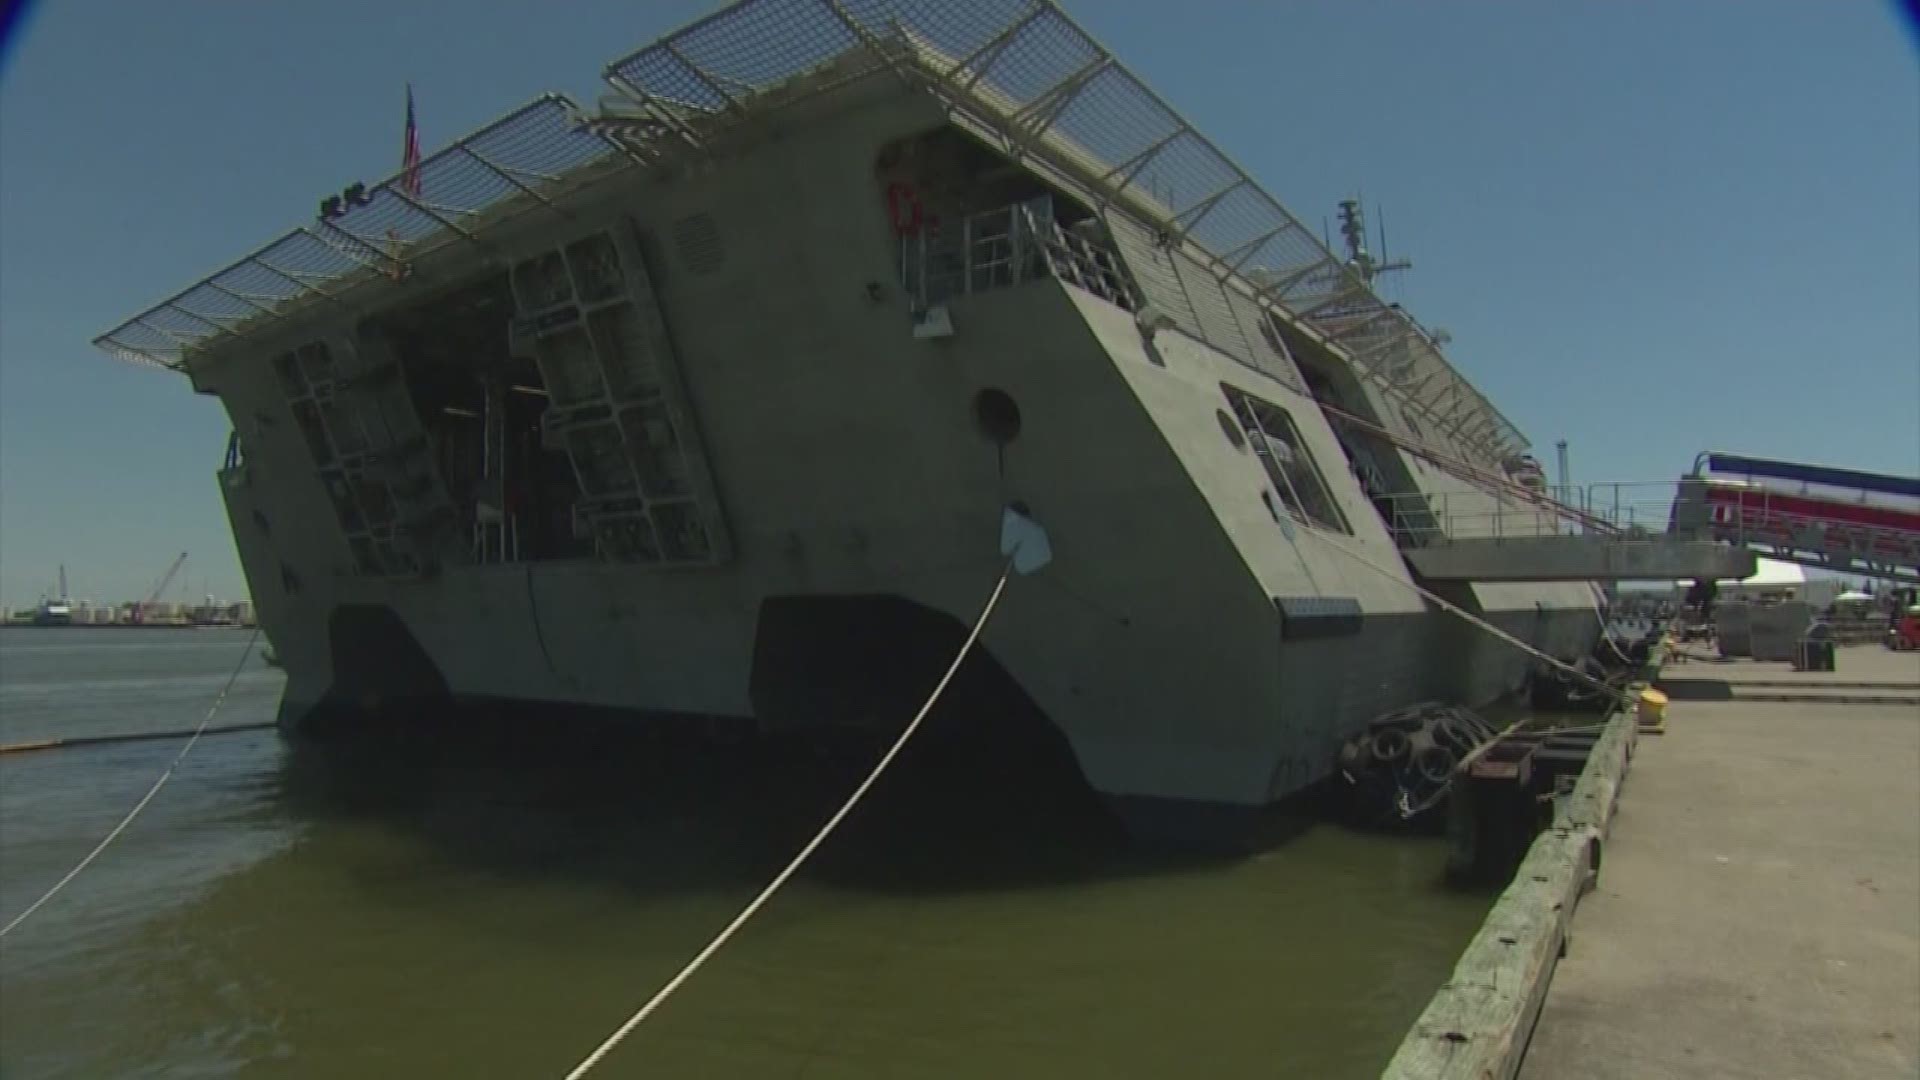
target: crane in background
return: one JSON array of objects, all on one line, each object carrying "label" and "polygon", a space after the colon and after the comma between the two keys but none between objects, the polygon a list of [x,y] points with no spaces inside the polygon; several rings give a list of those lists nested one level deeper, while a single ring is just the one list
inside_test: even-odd
[{"label": "crane in background", "polygon": [[147,619],[148,609],[157,603],[162,595],[178,574],[188,558],[188,553],[183,551],[174,560],[145,599],[134,604],[128,613],[128,622],[135,624],[144,624]]}]

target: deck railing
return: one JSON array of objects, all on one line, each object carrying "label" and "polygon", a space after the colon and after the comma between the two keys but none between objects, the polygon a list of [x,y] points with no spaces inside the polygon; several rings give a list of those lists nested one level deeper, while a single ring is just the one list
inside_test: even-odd
[{"label": "deck railing", "polygon": [[701,148],[761,116],[878,71],[926,88],[991,133],[1011,155],[1043,155],[1069,175],[1084,178],[1102,209],[1118,206],[1161,231],[1171,244],[1192,245],[1218,280],[1239,280],[1259,302],[1280,307],[1347,354],[1355,365],[1460,439],[1498,461],[1525,448],[1525,437],[1445,359],[1436,337],[1379,294],[1309,224],[1300,220],[1050,0],[741,0],[607,65],[605,78],[645,120],[635,151],[649,154]]},{"label": "deck railing", "polygon": [[1138,295],[1110,247],[1084,230],[1092,226],[1065,228],[1053,217],[1050,200],[1041,198],[963,217],[956,225],[934,229],[922,227],[899,237],[900,280],[920,311],[954,298],[1050,277],[1081,288],[1130,311],[1139,309]]},{"label": "deck railing", "polygon": [[93,344],[119,359],[180,370],[194,349],[247,335],[310,302],[332,302],[359,286],[406,276],[411,261],[452,244],[480,244],[479,236],[498,222],[525,212],[552,208],[557,197],[634,160],[618,143],[580,128],[578,106],[562,95],[546,94],[425,158],[418,165],[371,186],[359,185],[333,199],[314,223],[294,229],[247,256],[100,335]]},{"label": "deck railing", "polygon": [[1465,539],[1509,539],[1572,534],[1594,525],[1582,521],[1577,509],[1540,494],[1500,493],[1478,487],[1456,490],[1375,494],[1370,499],[1387,523],[1395,542],[1403,547],[1419,547]]}]

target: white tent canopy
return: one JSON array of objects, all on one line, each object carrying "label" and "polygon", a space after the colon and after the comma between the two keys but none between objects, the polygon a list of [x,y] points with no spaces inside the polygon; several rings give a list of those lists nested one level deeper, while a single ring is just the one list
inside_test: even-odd
[{"label": "white tent canopy", "polygon": [[[1805,568],[1798,564],[1762,557],[1757,559],[1756,572],[1736,584],[1751,587],[1788,587],[1802,585],[1806,582]],[[1695,583],[1690,579],[1682,579],[1675,583],[1682,587],[1690,587]]]}]

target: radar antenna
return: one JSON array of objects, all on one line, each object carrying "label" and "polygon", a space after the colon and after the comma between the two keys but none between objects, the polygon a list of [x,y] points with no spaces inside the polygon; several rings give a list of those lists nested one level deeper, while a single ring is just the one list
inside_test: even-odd
[{"label": "radar antenna", "polygon": [[1380,274],[1411,268],[1412,262],[1406,259],[1392,260],[1386,258],[1385,232],[1383,223],[1380,234],[1381,257],[1377,260],[1366,248],[1366,225],[1362,205],[1358,199],[1346,199],[1339,202],[1339,217],[1342,235],[1346,243],[1349,267],[1370,286]]}]

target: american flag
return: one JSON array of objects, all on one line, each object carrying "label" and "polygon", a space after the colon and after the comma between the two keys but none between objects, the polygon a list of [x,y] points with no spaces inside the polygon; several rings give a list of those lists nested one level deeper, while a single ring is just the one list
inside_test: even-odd
[{"label": "american flag", "polygon": [[399,183],[400,191],[417,199],[422,192],[419,172],[420,154],[412,88],[410,82],[407,86],[406,111],[402,172]]}]

